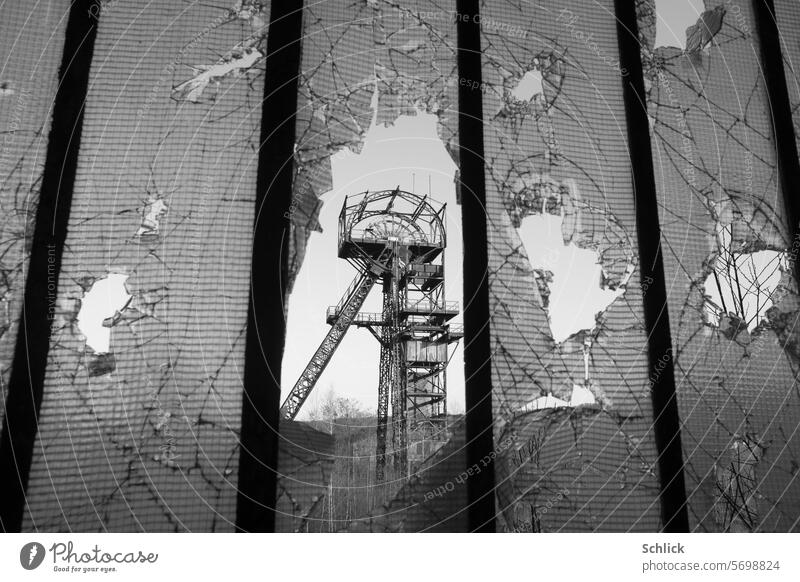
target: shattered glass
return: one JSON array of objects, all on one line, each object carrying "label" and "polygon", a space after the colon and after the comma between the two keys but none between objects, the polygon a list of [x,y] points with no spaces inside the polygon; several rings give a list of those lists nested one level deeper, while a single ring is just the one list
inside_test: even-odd
[{"label": "shattered glass", "polygon": [[[336,1],[307,4],[303,12],[303,39],[296,137],[293,195],[290,211],[289,288],[293,285],[306,257],[311,233],[322,230],[319,218],[324,203],[337,204],[337,214],[342,201],[323,202],[322,196],[333,189],[332,158],[343,153],[361,154],[367,132],[374,126],[391,125],[410,116],[434,115],[437,121],[437,133],[453,160],[457,160],[457,94],[455,2],[361,0],[349,3]],[[368,427],[342,427],[335,429],[337,453],[329,483],[311,479],[299,484],[291,472],[308,470],[296,464],[296,457],[280,449],[279,506],[286,507],[289,496],[311,500],[317,495],[325,495],[322,514],[310,519],[301,518],[311,509],[304,508],[278,514],[278,531],[405,530],[426,528],[424,519],[418,521],[416,503],[407,494],[411,486],[404,476],[389,480],[388,486],[374,486],[375,424]],[[422,450],[423,468],[412,478],[419,488],[425,488],[436,452]],[[442,513],[456,513],[463,503],[463,496],[450,495],[440,503]],[[390,519],[381,518],[391,505]],[[314,391],[323,390],[324,378]],[[285,446],[303,446],[304,441]],[[282,420],[282,441],[286,438]],[[312,490],[318,491],[313,495],[303,493]]]},{"label": "shattered glass", "polygon": [[[491,325],[498,531],[651,531],[659,528],[658,484],[644,328],[633,188],[631,181],[613,2],[581,3],[486,1],[481,3],[483,66],[483,93]],[[523,36],[505,33],[498,23],[517,23],[525,32]]]},{"label": "shattered glass", "polygon": [[[265,0],[231,0],[218,6],[155,0],[145,10],[124,2],[103,2],[91,71],[75,188],[59,284],[40,421],[27,495],[25,531],[232,531],[235,516],[244,352],[269,7]],[[494,450],[478,464],[467,465],[463,417],[451,414],[447,442],[413,442],[413,470],[375,486],[375,427],[348,417],[281,422],[276,509],[277,531],[466,531],[467,482],[494,460],[499,532],[656,531],[662,525],[652,407],[643,301],[653,280],[641,277],[625,111],[614,2],[483,0],[480,5],[483,79],[484,128],[492,368]],[[673,346],[654,367],[674,366],[691,530],[715,532],[797,531],[800,526],[798,287],[793,272],[800,242],[791,238],[778,173],[773,132],[752,2],[688,0],[679,12],[672,0],[636,0]],[[286,293],[296,284],[334,182],[336,156],[362,152],[370,127],[397,125],[413,116],[434,116],[437,136],[458,163],[457,77],[456,1],[332,0],[304,6]],[[38,13],[16,4],[4,9],[0,42],[10,57],[0,73],[2,251],[0,255],[0,387],[6,396],[65,24],[61,5]],[[787,0],[775,0],[796,137],[800,135],[800,7]]]},{"label": "shattered glass", "polygon": [[[800,491],[797,424],[800,402],[797,386],[797,284],[791,273],[798,245],[791,241],[778,178],[769,103],[759,60],[759,41],[752,3],[706,1],[702,12],[686,33],[685,50],[675,45],[653,48],[657,16],[665,3],[639,0],[637,8],[658,199],[670,318],[690,525],[691,531],[796,531],[798,522]],[[796,6],[775,2],[798,18]]]},{"label": "shattered glass", "polygon": [[35,6],[24,3],[5,3],[0,24],[0,54],[4,55],[3,65],[0,69],[0,180],[0,289],[0,397],[3,403],[0,407],[0,424],[5,416],[5,400],[19,324],[38,199],[47,151],[47,141],[63,48],[66,23],[58,2],[48,1]]},{"label": "shattered glass", "polygon": [[[61,274],[37,441],[35,445],[23,530],[47,531],[232,531],[235,516],[242,379],[263,81],[263,60],[255,55],[263,45],[268,5],[239,2],[232,8],[158,0],[143,10],[134,3],[118,2],[103,4],[91,69],[75,187]],[[258,40],[251,50],[242,48],[253,38]]]}]

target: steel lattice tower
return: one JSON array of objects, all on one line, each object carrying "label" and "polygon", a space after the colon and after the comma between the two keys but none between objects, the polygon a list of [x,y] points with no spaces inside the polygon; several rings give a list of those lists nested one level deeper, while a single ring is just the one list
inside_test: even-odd
[{"label": "steel lattice tower", "polygon": [[[338,255],[356,267],[358,274],[338,304],[328,309],[327,320],[331,328],[283,404],[281,411],[283,419],[294,419],[351,325],[367,328],[381,344],[378,386],[376,481],[385,481],[388,431],[391,406],[391,452],[395,473],[407,474],[410,457],[419,461],[432,451],[432,444],[446,439],[446,368],[449,357],[449,346],[464,336],[461,328],[448,323],[458,312],[458,303],[445,301],[444,250],[446,246],[445,206],[432,204],[428,199],[399,189],[366,193],[346,199],[339,218]],[[379,281],[383,292],[382,313],[360,312],[371,289]]]}]

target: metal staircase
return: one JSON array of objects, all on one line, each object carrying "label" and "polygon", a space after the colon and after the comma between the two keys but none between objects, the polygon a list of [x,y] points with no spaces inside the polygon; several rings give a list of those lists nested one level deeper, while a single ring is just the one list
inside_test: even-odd
[{"label": "metal staircase", "polygon": [[281,408],[281,417],[288,420],[293,420],[299,411],[342,340],[379,276],[368,269],[364,269],[353,281],[337,307],[337,314],[331,323],[331,327],[326,336],[305,368]]}]

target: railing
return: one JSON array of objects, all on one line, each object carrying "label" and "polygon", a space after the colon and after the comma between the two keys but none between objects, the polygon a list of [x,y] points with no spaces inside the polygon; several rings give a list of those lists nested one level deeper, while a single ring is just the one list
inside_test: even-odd
[{"label": "railing", "polygon": [[458,312],[459,307],[459,303],[455,301],[446,302],[442,305],[430,300],[421,300],[414,302],[407,302],[403,309],[408,312],[426,313],[443,312]]},{"label": "railing", "polygon": [[339,216],[339,245],[346,240],[383,241],[383,238],[358,227],[361,222],[379,216],[394,217],[413,226],[419,231],[415,234],[411,232],[405,233],[409,237],[405,243],[444,247],[446,243],[443,223],[444,205],[437,211],[427,198],[397,189],[391,190],[368,192],[346,198]]},{"label": "railing", "polygon": [[452,335],[459,335],[463,337],[464,333],[464,328],[463,324],[450,324],[448,327],[448,332]]},{"label": "railing", "polygon": [[[349,240],[357,242],[370,242],[383,243],[391,239],[383,235],[378,235],[369,229],[357,229],[353,228],[350,233]],[[426,237],[417,233],[416,235],[409,233],[409,235],[403,237],[402,244],[415,244],[429,246],[442,246],[441,243],[429,242]]]},{"label": "railing", "polygon": [[[366,324],[381,325],[385,323],[383,314],[376,312],[359,312],[353,319],[353,323],[360,324]],[[339,317],[341,310],[338,306],[329,306],[327,309],[326,319],[329,323]]]},{"label": "railing", "polygon": [[[346,290],[337,305],[335,307],[337,317],[346,303],[347,303],[357,287],[362,283],[360,277],[356,277],[351,283]],[[329,312],[331,309],[329,306]]]},{"label": "railing", "polygon": [[281,417],[287,420],[294,419],[330,360],[367,297],[377,278],[375,274],[369,271],[365,271],[358,275],[344,296],[344,305],[338,317],[319,346],[282,405],[280,411]]}]

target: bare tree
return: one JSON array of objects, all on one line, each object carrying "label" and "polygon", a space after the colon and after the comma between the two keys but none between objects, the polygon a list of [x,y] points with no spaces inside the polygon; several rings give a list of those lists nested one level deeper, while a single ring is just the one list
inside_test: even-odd
[{"label": "bare tree", "polygon": [[319,428],[324,427],[329,434],[333,434],[337,419],[347,419],[362,418],[368,415],[360,402],[353,398],[349,398],[338,395],[332,387],[324,395],[320,401],[316,401],[310,410],[308,418]]}]

